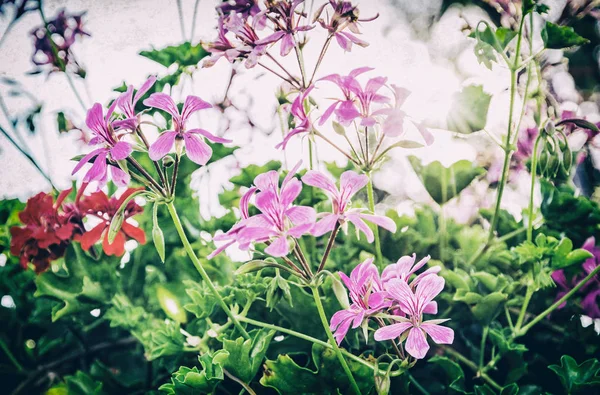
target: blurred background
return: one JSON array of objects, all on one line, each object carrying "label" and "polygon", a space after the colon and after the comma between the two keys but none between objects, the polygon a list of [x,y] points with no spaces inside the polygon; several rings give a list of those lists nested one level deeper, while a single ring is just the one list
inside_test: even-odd
[{"label": "blurred background", "polygon": [[[189,41],[193,44],[213,39],[216,34],[215,1],[202,0],[158,1],[43,1],[45,19],[52,20],[61,10],[81,16],[81,28],[86,34],[78,37],[70,50],[78,68],[69,73],[52,72],[52,65],[40,65],[39,53],[35,55],[35,29],[43,23],[35,1],[3,0],[0,17],[0,124],[4,133],[0,138],[0,198],[26,198],[40,191],[49,191],[51,182],[60,190],[72,183],[72,157],[90,150],[85,145],[85,109],[97,102],[106,105],[119,94],[114,90],[125,83],[138,86],[150,75],[167,76],[174,71],[139,53]],[[344,74],[357,67],[370,66],[376,68],[370,74],[386,76],[390,82],[408,88],[412,93],[404,108],[411,116],[432,126],[436,142],[430,147],[413,150],[395,150],[392,158],[376,176],[376,187],[390,194],[385,203],[410,212],[413,203],[430,199],[405,158],[406,154],[417,155],[426,162],[438,160],[447,166],[461,159],[479,162],[490,169],[488,177],[473,184],[472,194],[457,201],[447,208],[457,220],[467,221],[479,205],[487,206],[491,200],[487,191],[503,153],[481,132],[459,137],[446,130],[454,95],[467,85],[478,84],[492,97],[485,130],[500,137],[506,130],[508,103],[508,70],[496,63],[489,69],[478,63],[473,50],[474,40],[466,37],[480,19],[507,26],[514,22],[511,16],[520,5],[511,1],[376,0],[359,2],[362,19],[380,14],[375,21],[363,25],[361,38],[371,44],[365,48],[355,47],[347,54],[333,45],[320,70],[320,76],[335,72]],[[217,193],[228,186],[225,180],[249,163],[263,164],[272,159],[281,160],[287,167],[306,157],[307,143],[295,138],[284,153],[273,147],[282,139],[276,92],[281,84],[277,78],[261,70],[236,66],[234,79],[231,65],[223,60],[211,68],[187,67],[175,87],[164,87],[181,101],[190,93],[218,105],[195,119],[203,128],[231,139],[240,147],[234,160],[200,169],[194,180],[203,216],[220,215]],[[562,110],[573,111],[591,121],[598,122],[599,40],[598,1],[557,1],[545,1],[551,8],[547,19],[557,22],[569,19],[577,32],[590,40],[590,44],[568,53],[565,61],[560,51],[547,51],[544,57],[544,78]],[[511,184],[508,210],[519,216],[521,208],[520,188],[527,189],[526,174],[521,184],[518,174]],[[324,145],[318,145],[317,158],[342,163],[344,158]],[[309,64],[315,63],[320,45],[308,45],[305,55]],[[38,163],[46,179],[8,139],[7,135]],[[324,98],[334,96],[333,87],[322,86],[317,94]]]}]

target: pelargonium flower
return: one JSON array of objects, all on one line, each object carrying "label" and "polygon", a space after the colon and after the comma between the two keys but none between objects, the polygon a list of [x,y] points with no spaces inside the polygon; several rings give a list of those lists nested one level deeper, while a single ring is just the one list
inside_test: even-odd
[{"label": "pelargonium flower", "polygon": [[336,99],[333,104],[329,106],[322,116],[319,124],[321,125],[325,123],[334,112],[338,122],[344,126],[348,126],[354,121],[358,119],[361,126],[372,127],[377,123],[374,104],[384,104],[389,102],[390,98],[377,92],[387,83],[387,77],[378,77],[370,78],[364,89],[356,78],[360,75],[374,69],[367,67],[363,67],[352,70],[347,76],[342,76],[338,74],[332,74],[319,79],[332,82],[338,86],[344,95],[344,99]]},{"label": "pelargonium flower", "polygon": [[410,355],[417,359],[423,359],[430,347],[425,336],[429,335],[436,344],[452,344],[454,337],[453,329],[439,325],[449,319],[439,319],[424,321],[423,316],[426,308],[444,288],[444,279],[436,275],[426,275],[416,286],[415,292],[403,279],[393,278],[385,284],[386,291],[407,317],[399,316],[395,319],[399,322],[381,328],[376,331],[374,337],[378,341],[395,339],[408,331],[405,348]]},{"label": "pelargonium flower", "polygon": [[[288,256],[289,251],[288,237],[298,238],[305,234],[309,233],[314,225],[316,214],[314,209],[310,207],[293,205],[293,201],[298,197],[302,188],[302,183],[294,177],[300,164],[299,162],[287,175],[279,188],[279,174],[275,171],[270,171],[257,176],[254,181],[254,186],[245,193],[240,202],[240,210],[243,218],[229,232],[214,237],[214,241],[222,241],[227,242],[209,255],[209,260],[234,243],[238,243],[240,249],[247,250],[255,243],[269,243],[265,251],[269,255],[276,257]],[[250,217],[248,204],[253,195],[255,195],[255,206],[261,213]]]},{"label": "pelargonium flower", "polygon": [[92,132],[93,137],[90,141],[89,145],[103,145],[103,147],[94,150],[84,156],[73,169],[72,174],[77,172],[95,156],[93,164],[85,175],[83,181],[87,183],[94,181],[98,181],[100,185],[104,185],[107,181],[109,168],[114,183],[118,186],[126,186],[130,180],[130,176],[124,171],[116,165],[107,165],[107,158],[115,162],[126,159],[132,153],[132,148],[130,144],[124,141],[119,140],[120,136],[116,135],[111,118],[117,103],[116,99],[111,105],[105,115],[103,115],[103,109],[101,104],[95,103],[87,113],[86,124]]},{"label": "pelargonium flower", "polygon": [[295,128],[289,131],[281,143],[277,144],[275,148],[280,148],[285,149],[290,139],[297,134],[310,132],[312,128],[312,123],[307,113],[306,112],[304,104],[308,97],[314,86],[311,86],[302,92],[300,92],[293,102],[291,106],[290,112],[294,117],[296,123]]},{"label": "pelargonium flower", "polygon": [[384,216],[369,214],[364,213],[361,209],[350,207],[352,197],[368,183],[368,177],[349,170],[343,173],[340,178],[340,187],[338,189],[332,180],[319,171],[310,170],[302,177],[302,181],[306,184],[321,189],[331,196],[332,202],[333,212],[325,214],[315,225],[311,233],[317,237],[333,230],[338,222],[343,225],[350,221],[359,231],[364,233],[368,242],[373,242],[374,238],[373,232],[370,228],[364,221],[371,222],[391,232],[395,232],[397,227],[394,221]]},{"label": "pelargonium flower", "polygon": [[139,126],[140,120],[140,114],[136,114],[135,109],[137,103],[154,84],[157,80],[157,76],[150,76],[133,96],[134,87],[130,84],[126,91],[121,94],[117,100],[117,105],[126,118],[122,120],[117,120],[113,122],[113,126],[117,129],[121,128],[126,129],[134,130]]},{"label": "pelargonium flower", "polygon": [[52,195],[41,192],[28,200],[25,209],[19,213],[19,219],[25,225],[21,227],[14,227],[10,229],[11,236],[10,253],[20,257],[20,264],[24,269],[30,261],[34,265],[36,273],[46,271],[52,261],[64,256],[66,249],[75,236],[83,232],[82,217],[73,211],[67,213],[58,211],[62,208],[64,200],[71,191],[70,189],[61,192],[54,204]]},{"label": "pelargonium flower", "polygon": [[112,243],[109,243],[108,236],[110,224],[113,218],[125,200],[139,189],[129,188],[118,199],[115,196],[109,197],[102,191],[95,192],[81,200],[80,205],[82,212],[86,213],[86,217],[93,217],[101,222],[82,235],[79,240],[83,249],[87,251],[97,242],[102,238],[102,246],[105,254],[110,255],[122,256],[125,252],[125,243],[128,238],[134,239],[141,244],[145,244],[146,238],[144,231],[136,226],[128,222],[127,220],[137,214],[143,212],[143,208],[138,205],[133,199],[129,201],[123,212],[124,216],[124,220]]},{"label": "pelargonium flower", "polygon": [[[552,273],[552,278],[561,289],[556,297],[557,300],[561,298],[581,281],[585,277],[591,273],[600,263],[600,248],[596,247],[594,237],[589,237],[581,247],[594,255],[594,256],[585,261],[582,265],[583,272],[578,274],[567,280],[564,270],[558,270]],[[581,306],[585,314],[592,318],[600,318],[600,276],[596,275],[580,288],[579,292],[584,295],[581,302]],[[565,308],[566,302],[559,306],[559,308]]]},{"label": "pelargonium flower", "polygon": [[392,84],[391,88],[394,92],[395,103],[393,108],[388,109],[386,108],[375,111],[373,115],[386,115],[382,125],[382,130],[383,134],[389,137],[399,137],[405,134],[405,123],[410,120],[410,121],[417,129],[425,141],[427,145],[431,145],[434,139],[432,135],[423,124],[412,119],[402,110],[402,106],[411,92],[406,89]]},{"label": "pelargonium flower", "polygon": [[354,330],[362,325],[369,316],[376,313],[389,306],[382,297],[383,285],[380,279],[378,270],[371,257],[354,268],[349,277],[342,272],[337,272],[348,289],[352,303],[348,309],[338,311],[332,317],[330,323],[330,328],[334,333],[334,337],[339,345],[344,338],[351,326]]},{"label": "pelargonium flower", "polygon": [[186,130],[186,123],[192,114],[203,109],[212,108],[211,104],[204,101],[196,96],[188,95],[180,113],[172,98],[168,95],[163,93],[154,93],[143,102],[147,106],[157,108],[167,112],[172,116],[173,130],[164,131],[154,143],[149,147],[149,155],[152,160],[159,160],[168,154],[172,148],[174,144],[182,142],[185,146],[187,156],[194,162],[200,165],[204,165],[208,162],[212,155],[212,148],[204,141],[204,137],[213,142],[222,143],[228,143],[232,141],[214,135],[203,129],[196,129]]},{"label": "pelargonium flower", "polygon": [[298,25],[303,15],[297,16],[296,9],[305,0],[295,0],[291,1],[280,1],[270,3],[268,8],[264,13],[272,15],[271,19],[276,21],[275,32],[264,38],[256,41],[256,44],[263,45],[272,44],[281,41],[280,56],[287,56],[296,45],[294,36],[297,32],[308,31],[315,27],[311,25]]},{"label": "pelargonium flower", "polygon": [[[336,38],[338,45],[347,52],[351,51],[353,43],[364,48],[370,44],[358,38],[354,34],[360,34],[358,26],[358,22],[367,22],[376,19],[378,15],[374,17],[366,19],[359,19],[359,10],[350,1],[340,0],[330,0],[320,7],[315,14],[314,19],[320,23],[320,25]],[[329,4],[334,11],[331,17],[327,16],[326,20],[320,17],[323,11]],[[353,34],[345,32],[346,29],[350,30]]]},{"label": "pelargonium flower", "polygon": [[[84,31],[82,19],[85,13],[77,14],[69,14],[63,9],[51,20],[45,25],[35,28],[31,33],[34,38],[34,52],[32,56],[32,62],[38,66],[52,65],[52,71],[66,71],[67,66],[73,66],[76,73],[83,73],[83,71],[77,63],[71,51],[71,47],[75,42],[78,37],[91,36],[88,32]],[[59,41],[51,37],[60,37]]]}]

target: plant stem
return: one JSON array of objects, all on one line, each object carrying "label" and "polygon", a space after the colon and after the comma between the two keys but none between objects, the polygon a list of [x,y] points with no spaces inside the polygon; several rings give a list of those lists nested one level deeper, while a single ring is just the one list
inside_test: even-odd
[{"label": "plant stem", "polygon": [[127,162],[131,164],[139,173],[151,183],[153,187],[154,187],[159,191],[160,191],[163,196],[166,196],[166,192],[154,179],[135,159],[130,156],[130,157],[127,158]]},{"label": "plant stem", "polygon": [[519,331],[516,335],[521,336],[527,333],[529,329],[543,319],[554,310],[566,301],[582,287],[591,279],[600,272],[600,266],[598,266],[593,270],[571,290],[561,298],[544,311],[537,316]]},{"label": "plant stem", "polygon": [[445,260],[445,253],[446,247],[447,231],[446,220],[444,210],[444,206],[447,200],[447,172],[447,168],[443,167],[442,168],[441,186],[442,202],[440,205],[439,220],[439,225],[440,249],[439,253],[440,259],[443,263]]},{"label": "plant stem", "polygon": [[[375,215],[375,208],[374,193],[371,173],[370,172],[367,174],[368,178],[367,188],[369,208],[373,215]],[[381,245],[379,235],[378,227],[375,225],[373,228],[373,234],[374,232],[376,254],[377,262],[379,266],[383,265],[383,258],[381,249]]]},{"label": "plant stem", "polygon": [[256,395],[256,393],[249,385],[230,373],[230,372],[225,369],[223,369],[224,374],[229,378],[241,385],[244,389],[246,391],[251,395]]},{"label": "plant stem", "polygon": [[408,371],[406,373],[409,380],[423,395],[430,395],[430,393],[422,386],[420,384]]},{"label": "plant stem", "polygon": [[24,370],[24,368],[23,367],[15,357],[6,344],[3,339],[0,338],[0,346],[10,360],[17,369],[20,372]]},{"label": "plant stem", "polygon": [[309,169],[312,170],[313,170],[313,147],[312,140],[309,136],[308,140],[308,144],[309,162]]},{"label": "plant stem", "polygon": [[178,171],[180,160],[180,155],[176,153],[172,176],[171,187],[170,193],[171,197],[175,196]]},{"label": "plant stem", "polygon": [[522,306],[514,329],[515,333],[519,332],[523,323],[528,306],[532,296],[534,292],[533,286],[531,284],[527,286],[527,288],[526,293],[523,304]]},{"label": "plant stem", "polygon": [[447,346],[443,346],[443,350],[447,353],[453,356],[468,367],[474,372],[478,374],[480,377],[497,390],[501,390],[503,388],[485,373],[479,371],[477,364],[473,362],[454,349]]},{"label": "plant stem", "polygon": [[321,261],[319,266],[317,270],[317,274],[318,273],[323,270],[335,241],[335,239],[340,227],[340,225],[339,221],[336,223],[334,228],[330,235],[330,237]]},{"label": "plant stem", "polygon": [[221,296],[196,255],[186,235],[173,202],[170,202],[166,204],[180,238],[189,257],[204,281],[207,285],[220,306],[227,315],[234,325],[243,336],[245,339],[249,339],[250,337],[246,331],[229,308]]},{"label": "plant stem", "polygon": [[329,323],[325,314],[323,306],[320,297],[317,286],[312,286],[311,288],[313,296],[321,321],[330,343],[341,365],[347,376],[351,386],[354,392],[359,395],[361,394],[360,390],[352,374],[332,333],[329,326]]},{"label": "plant stem", "polygon": [[341,153],[349,160],[353,163],[358,166],[360,166],[360,163],[347,153],[339,147],[329,139],[316,130],[314,134],[318,136],[324,140]]},{"label": "plant stem", "polygon": [[483,369],[485,354],[485,350],[486,342],[489,330],[489,325],[488,327],[487,325],[483,327],[482,336],[480,345],[479,366],[479,370],[481,371],[482,367]]},{"label": "plant stem", "polygon": [[81,96],[76,88],[72,79],[69,73],[65,70],[64,73],[67,79],[68,83],[76,97],[77,100],[81,106],[85,114],[88,111],[87,107]]},{"label": "plant stem", "polygon": [[[152,161],[163,185],[168,192],[168,187],[166,184],[166,180],[165,175],[157,161]],[[148,141],[145,136],[141,130],[142,129],[138,126],[136,129],[136,134],[139,136],[143,143],[147,150],[150,146]]]},{"label": "plant stem", "polygon": [[186,40],[185,28],[184,23],[183,13],[182,4],[181,0],[176,0],[177,6],[178,14],[180,25],[181,34],[182,36],[182,40]]},{"label": "plant stem", "polygon": [[533,208],[534,194],[536,174],[537,170],[538,150],[539,144],[541,140],[541,134],[539,134],[535,141],[533,150],[532,154],[531,171],[531,182],[529,202],[528,210],[528,214],[529,220],[527,226],[527,241],[531,242],[533,233],[533,221],[534,217]]},{"label": "plant stem", "polygon": [[295,82],[285,77],[279,73],[275,71],[271,68],[267,66],[260,62],[257,64],[273,74],[285,81],[289,83],[289,84],[298,88],[299,88]]},{"label": "plant stem", "polygon": [[328,48],[333,36],[332,34],[329,34],[322,48],[320,53],[316,64],[309,82],[309,86],[311,85],[314,80],[315,76],[320,65]]}]

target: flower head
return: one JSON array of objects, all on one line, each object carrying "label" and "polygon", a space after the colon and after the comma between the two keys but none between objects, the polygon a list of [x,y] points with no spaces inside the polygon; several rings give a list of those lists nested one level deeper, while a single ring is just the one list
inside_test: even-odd
[{"label": "flower head", "polygon": [[187,156],[194,162],[200,165],[204,165],[208,162],[212,155],[212,148],[204,141],[204,137],[213,142],[222,143],[229,143],[231,140],[220,138],[203,129],[195,129],[187,130],[186,123],[192,114],[203,109],[211,108],[213,106],[196,96],[188,96],[180,112],[172,98],[168,95],[163,93],[153,93],[149,98],[144,101],[145,105],[163,110],[172,116],[173,130],[162,132],[158,139],[150,146],[149,155],[152,160],[158,160],[167,155],[170,151],[176,142],[182,142],[185,146]]},{"label": "flower head", "polygon": [[[314,208],[303,206],[297,206],[293,203],[300,193],[302,188],[302,183],[294,176],[300,164],[299,162],[294,169],[287,174],[279,188],[279,174],[275,171],[270,171],[257,176],[254,181],[255,186],[251,187],[244,195],[240,202],[240,210],[242,214],[242,219],[231,230],[224,234],[215,236],[214,241],[222,241],[227,242],[211,254],[209,259],[215,256],[231,245],[237,242],[241,250],[248,250],[253,243],[269,243],[264,252],[275,257],[281,257],[289,254],[288,237],[298,238],[310,231],[314,225],[316,214]],[[248,215],[250,198],[255,195],[255,206],[261,213],[253,216]]]},{"label": "flower head", "polygon": [[[320,7],[315,14],[314,20],[318,21],[320,25],[336,38],[338,45],[347,52],[351,51],[353,43],[365,48],[369,44],[355,36],[355,34],[360,34],[358,22],[367,22],[376,19],[379,15],[366,19],[359,19],[359,9],[349,1],[343,0],[330,0]],[[326,19],[320,17],[329,4],[333,10],[333,13],[330,17],[327,11]],[[351,31],[352,33],[345,31],[346,29]]]},{"label": "flower head", "polygon": [[137,103],[155,83],[157,79],[156,76],[150,76],[137,91],[134,96],[133,92],[134,90],[133,85],[129,85],[126,91],[120,95],[117,101],[117,105],[126,118],[126,119],[114,121],[113,126],[118,129],[120,128],[132,130],[136,129],[139,125],[140,121],[140,114],[136,114],[135,109]]},{"label": "flower head", "polygon": [[134,239],[141,244],[145,244],[146,240],[145,234],[143,230],[132,224],[126,220],[131,217],[144,211],[133,199],[129,201],[123,211],[124,220],[112,243],[109,242],[108,237],[110,224],[113,218],[126,199],[138,189],[128,188],[118,199],[114,196],[109,198],[103,191],[97,191],[82,199],[80,203],[80,207],[87,217],[92,217],[100,222],[92,228],[83,234],[80,238],[82,248],[87,251],[97,242],[102,238],[102,245],[104,252],[108,255],[122,256],[125,251],[125,243],[129,237]]},{"label": "flower head", "polygon": [[280,148],[285,149],[290,139],[297,134],[306,133],[310,132],[312,128],[312,123],[305,109],[305,103],[308,98],[310,93],[314,86],[311,86],[302,92],[300,92],[293,102],[290,111],[294,118],[296,123],[294,129],[290,130],[285,137],[282,142],[278,144],[275,148]]},{"label": "flower head", "polygon": [[72,174],[77,172],[92,159],[95,158],[93,164],[85,175],[83,181],[87,183],[94,181],[98,181],[101,186],[107,182],[109,169],[113,180],[117,186],[126,186],[130,180],[130,176],[115,164],[107,165],[107,158],[114,162],[126,159],[132,153],[132,148],[130,144],[124,141],[120,141],[121,135],[117,134],[114,130],[112,116],[117,102],[115,99],[104,116],[101,104],[95,103],[92,108],[87,111],[86,124],[93,134],[93,138],[90,141],[89,145],[102,145],[102,147],[94,150],[83,157],[73,169]]},{"label": "flower head", "polygon": [[391,232],[396,232],[396,226],[395,222],[384,216],[369,214],[364,213],[362,209],[351,208],[351,198],[368,183],[368,177],[349,170],[343,173],[340,178],[340,187],[338,189],[332,180],[322,173],[318,171],[310,170],[303,176],[302,180],[305,184],[322,189],[326,193],[331,196],[333,212],[321,216],[320,220],[316,223],[312,231],[313,235],[320,236],[333,230],[338,222],[343,225],[350,221],[357,229],[365,234],[368,242],[373,242],[374,238],[373,230],[364,222],[366,221],[371,222]]},{"label": "flower head", "polygon": [[19,213],[19,218],[24,225],[23,227],[14,227],[10,228],[11,238],[10,253],[20,257],[20,264],[24,269],[30,261],[34,265],[36,273],[41,273],[49,267],[50,262],[63,256],[68,246],[75,236],[82,233],[83,229],[82,218],[76,211],[71,210],[67,212],[63,211],[63,201],[72,190],[71,189],[61,192],[55,202],[50,194],[40,193],[29,199],[24,210]]}]

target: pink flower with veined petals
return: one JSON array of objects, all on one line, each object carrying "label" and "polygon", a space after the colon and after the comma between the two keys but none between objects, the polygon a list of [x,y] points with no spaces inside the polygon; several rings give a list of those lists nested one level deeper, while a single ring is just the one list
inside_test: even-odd
[{"label": "pink flower with veined petals", "polygon": [[212,156],[212,148],[204,141],[204,137],[213,142],[222,143],[230,143],[231,140],[220,138],[203,129],[196,129],[186,130],[186,123],[192,114],[200,110],[213,107],[212,105],[195,96],[189,95],[186,99],[181,111],[179,111],[175,103],[169,95],[162,93],[154,93],[143,102],[147,106],[157,108],[165,111],[172,116],[173,126],[174,130],[170,130],[163,132],[155,142],[150,146],[149,155],[152,160],[159,160],[169,153],[176,141],[183,141],[186,149],[187,156],[194,162],[200,165],[205,165]]},{"label": "pink flower with veined petals", "polygon": [[307,113],[306,113],[304,104],[307,99],[309,94],[314,87],[315,86],[311,86],[304,91],[299,93],[295,100],[293,102],[291,106],[290,112],[294,117],[296,124],[295,128],[289,131],[281,143],[277,144],[275,148],[280,148],[285,149],[290,139],[294,136],[301,133],[308,133],[312,128],[312,123]]},{"label": "pink flower with veined petals", "polygon": [[410,355],[417,359],[423,359],[430,347],[427,342],[427,334],[431,337],[436,344],[451,344],[454,339],[453,329],[439,325],[449,319],[442,319],[423,321],[423,316],[426,307],[444,289],[444,279],[436,275],[427,275],[417,284],[414,292],[408,284],[403,280],[395,278],[387,282],[385,286],[387,293],[392,297],[399,307],[408,317],[397,317],[398,322],[379,329],[375,332],[374,339],[379,341],[395,339],[408,331],[405,349]]},{"label": "pink flower with veined petals", "polygon": [[348,289],[352,303],[350,308],[336,312],[332,317],[330,323],[330,328],[334,333],[334,337],[339,345],[350,328],[356,329],[364,322],[365,318],[389,306],[382,297],[383,286],[380,280],[377,268],[373,263],[373,259],[369,258],[354,268],[349,277],[342,272],[337,272]]},{"label": "pink flower with veined petals", "polygon": [[359,230],[364,233],[369,243],[373,242],[374,238],[373,232],[370,228],[364,221],[371,222],[391,232],[396,232],[396,223],[387,217],[363,213],[360,209],[356,209],[350,208],[351,198],[368,183],[368,177],[365,175],[360,175],[353,171],[347,171],[342,174],[340,178],[340,188],[338,189],[332,180],[320,172],[311,170],[302,177],[302,181],[308,185],[322,189],[331,196],[332,200],[333,212],[325,214],[315,225],[312,231],[313,235],[318,237],[333,230],[338,220],[342,225],[349,221]]},{"label": "pink flower with veined petals", "polygon": [[[338,44],[345,52],[350,52],[353,44],[365,47],[370,44],[358,38],[354,34],[360,34],[358,27],[358,22],[365,21],[371,21],[377,18],[378,14],[374,17],[366,19],[358,19],[359,11],[350,1],[342,0],[329,0],[329,2],[324,3],[317,11],[314,18],[320,23],[322,27],[335,37]],[[326,5],[330,5],[333,9],[333,14],[330,18],[327,12],[327,21],[320,17]],[[344,31],[347,27],[353,34]]]},{"label": "pink flower with veined petals", "polygon": [[326,110],[321,117],[319,124],[321,125],[325,123],[334,112],[337,119],[340,124],[347,126],[359,118],[361,126],[372,127],[377,123],[375,109],[371,107],[375,104],[384,104],[389,102],[390,98],[377,92],[387,83],[387,77],[375,77],[368,80],[364,88],[361,85],[356,78],[360,75],[374,69],[367,67],[363,67],[352,70],[347,76],[342,76],[338,74],[332,74],[319,79],[332,82],[338,86],[344,95],[344,99],[338,99],[331,105]]},{"label": "pink flower with veined petals", "polygon": [[[104,116],[102,104],[96,103],[87,111],[86,124],[92,132],[94,136],[90,141],[90,145],[96,145],[103,144],[103,148],[98,148],[85,155],[78,163],[73,170],[72,175],[77,172],[95,156],[95,159],[92,165],[82,180],[87,183],[97,180],[100,185],[107,184],[109,165],[107,165],[107,159],[114,161],[124,160],[131,154],[132,148],[130,144],[124,141],[120,141],[113,127],[111,118],[117,103],[115,99]],[[117,166],[110,165],[110,172],[114,183],[118,186],[126,186],[130,180],[130,176]]]},{"label": "pink flower with veined petals", "polygon": [[157,80],[157,76],[150,76],[133,96],[134,87],[130,84],[126,91],[121,94],[117,100],[117,106],[125,116],[126,119],[114,121],[113,126],[118,129],[120,128],[125,129],[134,130],[139,126],[140,120],[140,115],[135,113],[135,107],[138,102],[144,95],[154,84]]},{"label": "pink flower with veined petals", "polygon": [[[298,197],[302,188],[302,183],[294,177],[300,164],[299,162],[287,175],[279,188],[279,174],[275,171],[270,171],[257,176],[254,181],[255,186],[249,189],[242,197],[240,201],[240,209],[242,217],[239,223],[226,233],[214,237],[214,241],[225,241],[226,243],[208,256],[208,260],[217,255],[231,245],[237,242],[241,250],[248,250],[253,243],[270,243],[265,252],[270,255],[276,257],[288,256],[289,252],[288,237],[298,238],[305,234],[309,233],[314,225],[316,214],[314,209],[310,207],[293,205],[293,201]],[[247,212],[250,199],[255,194],[255,206],[261,213],[250,217]]]}]

